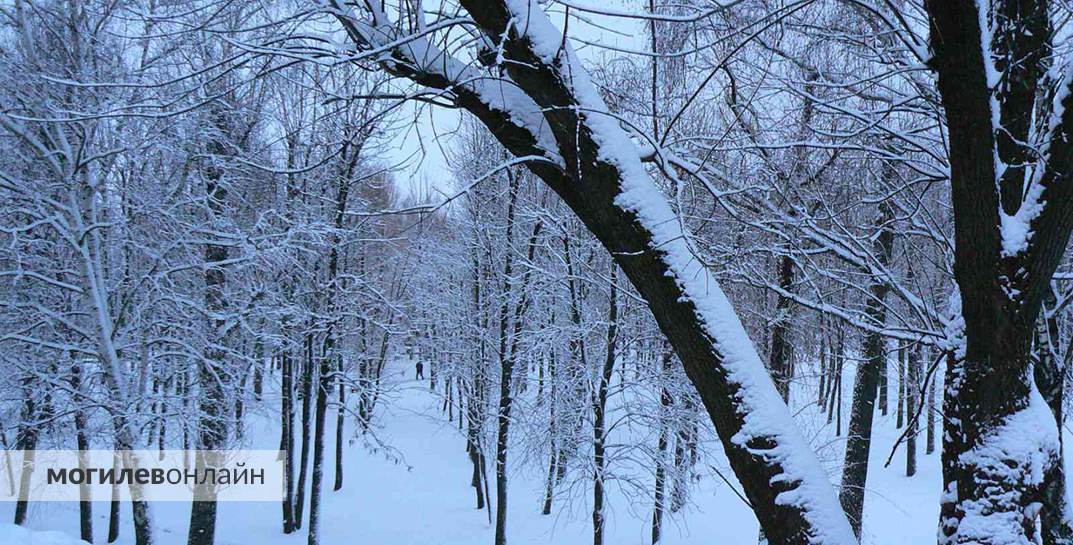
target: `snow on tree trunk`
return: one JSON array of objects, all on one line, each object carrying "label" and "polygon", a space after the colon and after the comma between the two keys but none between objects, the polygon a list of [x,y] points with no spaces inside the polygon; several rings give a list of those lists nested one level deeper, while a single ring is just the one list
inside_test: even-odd
[{"label": "snow on tree trunk", "polygon": [[1073,162],[1073,111],[1070,107],[1070,77],[1055,70],[1048,79],[1057,83],[1055,95],[1039,91],[1054,38],[1046,2],[928,0],[924,3],[931,20],[932,65],[938,74],[938,87],[947,120],[955,242],[954,269],[958,292],[951,302],[950,348],[954,353],[946,372],[944,405],[943,488],[940,526],[942,543],[1012,544],[1033,542],[1045,484],[1057,476],[1059,444],[1056,420],[1041,396],[1031,375],[1030,338],[1047,288],[1073,229],[1073,190],[1069,167]]}]

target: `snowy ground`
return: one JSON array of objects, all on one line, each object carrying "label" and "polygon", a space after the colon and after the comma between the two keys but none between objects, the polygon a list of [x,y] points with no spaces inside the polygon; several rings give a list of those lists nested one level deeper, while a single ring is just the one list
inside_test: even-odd
[{"label": "snowy ground", "polygon": [[[321,541],[325,545],[468,545],[492,543],[493,531],[485,512],[475,510],[463,437],[439,411],[439,399],[427,389],[427,382],[412,381],[410,361],[394,360],[386,371],[389,391],[381,406],[379,439],[392,449],[369,450],[356,443],[345,450],[345,485],[340,492],[327,491]],[[866,502],[865,543],[934,543],[940,481],[938,455],[920,456],[918,476],[904,477],[904,455],[900,452],[888,469],[882,466],[898,434],[889,418],[878,416]],[[665,545],[755,544],[758,526],[747,506],[713,473],[707,472],[693,495],[694,505],[671,517],[664,528]],[[591,523],[585,499],[590,493],[579,493],[563,512],[559,509],[549,517],[539,514],[543,482],[537,469],[514,467],[511,484],[508,534],[511,545],[554,543],[564,545],[591,544]],[[221,503],[217,539],[219,545],[274,545],[306,543],[306,530],[287,536],[280,534],[280,504],[266,503]],[[643,545],[649,541],[650,513],[642,506],[632,505],[612,487],[606,542],[610,545]],[[153,506],[159,545],[185,544],[189,504],[160,503]],[[77,536],[77,503],[32,504],[30,529],[57,530]],[[278,444],[273,419],[253,417],[248,434],[259,438],[250,447],[273,448]],[[0,544],[68,544],[52,535],[38,536],[34,542],[22,529],[0,526]],[[107,526],[107,503],[94,504],[96,541],[103,544]],[[128,506],[122,511],[125,518],[120,543],[132,544]],[[837,437],[813,441],[831,441],[826,456],[835,459],[840,458],[841,442]],[[14,504],[0,505],[0,520],[10,521]],[[329,489],[334,471],[329,466],[325,476]],[[847,369],[847,383],[853,374]],[[848,398],[844,418],[848,419]],[[328,420],[334,427],[334,414]]]}]

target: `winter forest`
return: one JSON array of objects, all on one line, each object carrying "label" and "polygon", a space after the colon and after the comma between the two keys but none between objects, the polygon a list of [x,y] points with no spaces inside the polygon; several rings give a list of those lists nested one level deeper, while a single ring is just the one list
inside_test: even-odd
[{"label": "winter forest", "polygon": [[[1073,336],[1073,3],[1056,0],[0,0],[0,443],[8,470],[0,478],[0,544],[247,545],[517,545],[902,544],[1073,545],[1073,524],[1063,450]],[[282,501],[224,502],[209,494],[183,504],[111,494],[67,502],[9,500],[27,487],[34,450],[140,451],[278,450],[283,469]]]}]

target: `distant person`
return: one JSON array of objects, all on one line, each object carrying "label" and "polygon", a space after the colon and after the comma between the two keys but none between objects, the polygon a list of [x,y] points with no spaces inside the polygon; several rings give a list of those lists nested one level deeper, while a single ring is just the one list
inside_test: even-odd
[{"label": "distant person", "polygon": [[417,362],[416,365],[416,379],[419,380],[424,379],[423,366],[422,362]]}]

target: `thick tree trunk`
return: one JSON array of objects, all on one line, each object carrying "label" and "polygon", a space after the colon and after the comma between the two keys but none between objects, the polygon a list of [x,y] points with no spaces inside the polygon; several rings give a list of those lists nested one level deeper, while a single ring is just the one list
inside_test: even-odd
[{"label": "thick tree trunk", "polygon": [[1031,371],[1030,340],[1050,281],[1067,245],[1073,224],[1073,192],[1069,165],[1073,163],[1073,108],[1068,77],[1058,82],[1053,98],[1043,82],[1052,61],[1054,33],[1049,2],[1001,0],[989,2],[926,0],[933,54],[930,62],[938,74],[938,87],[947,120],[955,243],[954,274],[958,285],[963,337],[954,340],[958,356],[949,362],[945,382],[943,450],[943,490],[940,519],[942,542],[991,544],[1034,541],[1037,513],[1046,489],[1061,467],[1059,435],[1053,413],[1037,399]]}]

